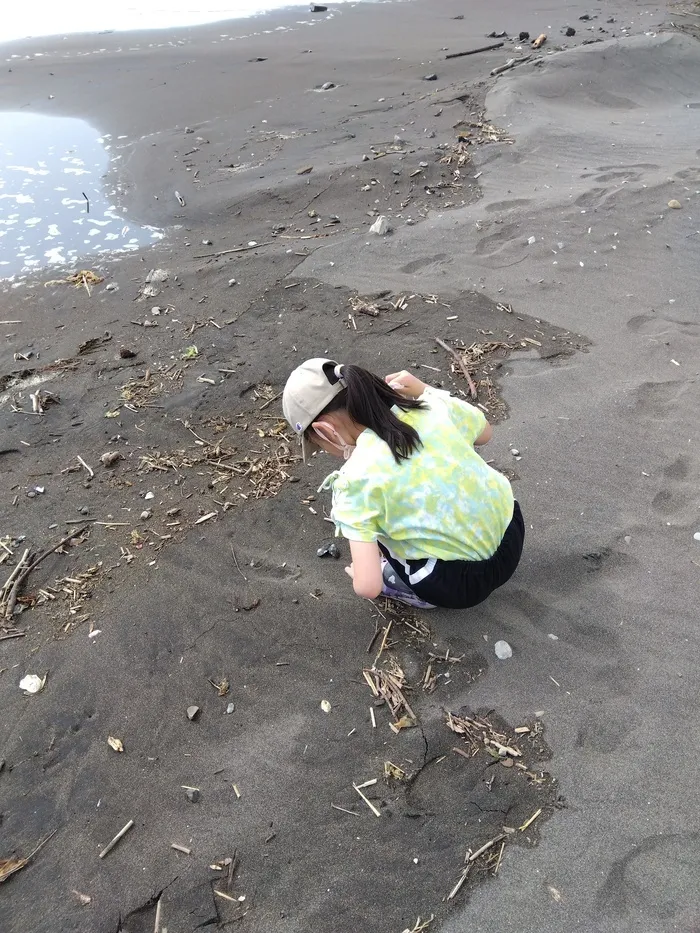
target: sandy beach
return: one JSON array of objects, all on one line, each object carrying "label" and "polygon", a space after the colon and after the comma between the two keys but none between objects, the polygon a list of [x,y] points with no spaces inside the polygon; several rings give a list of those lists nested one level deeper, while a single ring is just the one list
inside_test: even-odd
[{"label": "sandy beach", "polygon": [[[700,828],[697,824],[699,493],[700,9],[648,7],[637,2],[474,5],[417,1],[330,6],[331,16],[285,11],[244,21],[151,32],[39,39],[1,46],[0,111],[84,120],[110,147],[105,189],[126,225],[163,236],[130,252],[91,255],[0,284],[0,928],[9,933],[187,933],[206,928],[264,933],[455,933],[700,931]],[[306,467],[282,419],[280,395],[288,373],[304,358],[322,354],[384,373],[405,368],[468,399],[467,368],[496,432],[483,455],[511,478],[526,519],[527,545],[516,577],[475,610],[422,613],[357,599],[345,574],[347,543],[337,561],[316,554],[332,537],[329,496],[318,488],[335,464],[322,454]],[[82,178],[74,176],[64,197],[80,205]],[[30,696],[18,686],[27,674],[46,681]],[[380,215],[392,228],[384,237],[369,232]],[[498,661],[493,646],[503,638],[513,657]]]}]

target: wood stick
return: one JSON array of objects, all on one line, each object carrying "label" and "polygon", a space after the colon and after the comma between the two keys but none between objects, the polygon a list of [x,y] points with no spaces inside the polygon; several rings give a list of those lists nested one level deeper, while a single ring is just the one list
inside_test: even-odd
[{"label": "wood stick", "polygon": [[504,46],[504,42],[500,42],[458,53],[450,53],[445,56],[446,60],[462,57],[498,49]]},{"label": "wood stick", "polygon": [[345,813],[348,814],[359,816],[357,812],[347,809],[335,804],[331,804],[332,808]]},{"label": "wood stick", "polygon": [[477,388],[467,368],[462,359],[455,349],[451,347],[445,342],[436,336],[435,341],[453,357],[461,369],[467,381],[471,397],[475,399],[477,398]]},{"label": "wood stick", "polygon": [[247,246],[230,249],[209,254],[196,255],[192,258],[196,259],[213,258],[231,254],[239,253],[260,248],[271,244],[269,243],[261,243],[254,246]]},{"label": "wood stick", "polygon": [[5,640],[17,638],[26,636],[26,632],[20,631],[15,633],[5,634],[0,636],[0,641]]},{"label": "wood stick", "polygon": [[471,869],[471,863],[469,863],[463,871],[460,877],[448,896],[448,900],[454,899],[466,880]]},{"label": "wood stick", "polygon": [[156,910],[154,926],[154,933],[159,933],[161,921],[162,897],[158,899],[156,906]]},{"label": "wood stick", "polygon": [[171,848],[184,854],[189,855],[191,854],[191,849],[176,843],[172,843]]},{"label": "wood stick", "polygon": [[469,863],[473,862],[481,855],[494,845],[506,838],[506,833],[501,833],[483,845],[469,856]]},{"label": "wood stick", "polygon": [[99,854],[100,859],[104,858],[118,843],[134,825],[134,820],[130,819],[128,822],[116,835]]},{"label": "wood stick", "polygon": [[45,558],[49,556],[73,538],[77,537],[90,527],[86,523],[82,528],[64,537],[55,545],[45,551],[36,558],[16,579],[8,598],[5,610],[5,616],[7,619],[11,618],[16,601],[19,589],[29,575]]},{"label": "wood stick", "polygon": [[94,478],[94,470],[85,462],[81,456],[77,456],[78,461],[86,470],[91,478]]},{"label": "wood stick", "polygon": [[0,591],[3,600],[11,588],[11,586],[16,577],[20,574],[28,563],[28,561],[30,550],[26,549],[21,558],[3,585],[2,589]]},{"label": "wood stick", "polygon": [[377,817],[381,817],[381,813],[362,791],[358,786],[353,783],[353,787],[366,804],[374,814]]},{"label": "wood stick", "polygon": [[518,59],[509,59],[506,63],[491,70],[490,75],[495,76],[503,73],[531,60],[533,56],[529,55]]}]

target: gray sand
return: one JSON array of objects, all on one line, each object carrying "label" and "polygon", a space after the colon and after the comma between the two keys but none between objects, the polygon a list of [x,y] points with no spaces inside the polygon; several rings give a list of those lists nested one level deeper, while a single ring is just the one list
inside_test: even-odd
[{"label": "gray sand", "polygon": [[[166,224],[177,210],[149,197],[183,184],[180,164],[161,180],[193,138],[172,127],[212,116],[211,149],[195,156],[203,187],[192,184],[182,228],[163,248],[102,268],[121,288],[117,294],[30,286],[5,298],[3,317],[61,324],[60,330],[19,329],[1,354],[2,374],[22,378],[11,353],[31,345],[47,361],[73,358],[76,366],[46,383],[62,400],[39,420],[0,406],[2,458],[3,530],[40,549],[58,538],[84,503],[93,517],[130,523],[112,530],[96,525],[87,541],[46,561],[24,590],[28,594],[103,561],[90,598],[30,607],[15,620],[27,637],[0,643],[1,857],[27,853],[47,832],[59,831],[31,864],[2,886],[3,930],[150,932],[159,894],[169,933],[203,928],[398,933],[435,914],[430,931],[646,933],[698,930],[700,857],[696,768],[698,675],[697,590],[700,532],[698,250],[700,47],[692,36],[656,30],[664,16],[622,6],[599,14],[606,41],[585,46],[584,8],[546,12],[543,26],[577,25],[576,46],[487,81],[510,50],[444,63],[438,49],[475,46],[492,28],[537,32],[543,15],[492,7],[467,24],[451,20],[461,6],[418,4],[347,11],[320,31],[241,42],[234,67],[276,49],[281,61],[261,73],[265,89],[241,89],[249,120],[224,111],[216,45],[197,67],[216,100],[206,103],[195,79],[179,120],[156,104],[130,113],[138,136],[151,123],[164,148],[149,162],[143,140],[131,140],[127,201],[138,220]],[[508,411],[485,455],[518,474],[514,486],[526,517],[529,541],[514,580],[475,610],[406,617],[427,639],[396,617],[389,651],[405,669],[420,727],[393,734],[385,707],[370,727],[367,644],[383,617],[353,596],[339,562],[317,560],[314,550],[330,533],[316,489],[331,463],[292,464],[277,496],[254,499],[249,479],[210,488],[206,463],[146,473],[142,455],[196,456],[198,437],[233,445],[241,459],[278,442],[254,433],[274,426],[279,402],[263,408],[298,359],[322,351],[385,371],[407,364],[435,366],[434,381],[464,390],[431,340],[435,334],[468,344],[490,337],[519,345],[491,373]],[[444,722],[444,710],[482,711],[503,728],[544,723],[544,742],[521,746],[541,785],[478,758],[467,766]],[[496,879],[482,864],[454,902],[444,900],[460,874],[465,853],[541,808],[543,816],[506,848]],[[172,66],[172,49],[115,57],[113,132],[126,120],[128,84]],[[483,144],[460,171],[439,161],[454,145],[453,127],[477,112],[485,96],[486,116],[510,141]],[[277,83],[275,129],[303,128],[304,135],[270,144],[261,170],[219,174],[219,157],[237,165],[256,144]],[[152,302],[133,302],[147,269],[160,264],[178,272],[156,300],[176,308],[154,328],[139,328]],[[105,422],[127,380],[144,376],[147,367],[165,384],[153,405]],[[350,294],[413,297],[406,308],[348,322]],[[462,656],[432,694],[420,688],[430,653]],[[58,79],[75,90],[74,111],[95,119],[99,99],[65,66]],[[206,234],[220,250],[254,239],[272,246],[219,260],[195,260]],[[226,880],[208,867],[235,852],[241,860],[229,901],[214,894]],[[46,690],[29,700],[16,687],[23,673],[50,671]],[[387,239],[367,235],[375,199],[396,227]],[[363,164],[361,153],[405,136],[407,152]],[[381,768],[388,759],[416,777],[407,787],[384,784]],[[339,75],[340,91],[318,110],[312,84]],[[96,854],[131,817],[136,827],[104,861]],[[380,781],[366,791],[383,814],[376,819],[350,786],[373,777]],[[116,336],[86,358],[75,347],[108,329]],[[117,446],[126,458],[112,473],[98,468],[100,453]],[[307,45],[325,49],[323,69],[294,57]],[[145,490],[155,490],[153,523],[138,522]],[[502,637],[514,647],[512,660],[496,662],[492,644]],[[80,454],[98,474],[60,473]],[[287,224],[286,236],[330,235],[313,241],[274,239],[274,224]],[[27,93],[41,81],[34,63],[19,80]],[[309,225],[310,204],[324,220],[338,213],[341,225]],[[184,368],[179,354],[195,341],[201,358]],[[140,353],[134,362],[116,359],[124,342]],[[24,491],[45,481],[47,494],[28,501]],[[123,737],[125,754],[110,751],[107,735]],[[182,785],[201,788],[200,803],[189,803]],[[191,702],[203,708],[195,723],[184,716]],[[207,681],[231,681],[225,698]],[[173,841],[192,849],[189,857],[168,848]],[[423,160],[431,177],[412,178]],[[187,40],[206,46],[206,29]],[[420,79],[439,70],[437,87]]]}]

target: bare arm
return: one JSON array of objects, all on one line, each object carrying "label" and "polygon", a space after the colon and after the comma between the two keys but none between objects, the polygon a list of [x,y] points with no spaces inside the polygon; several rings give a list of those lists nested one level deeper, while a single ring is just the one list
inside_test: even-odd
[{"label": "bare arm", "polygon": [[375,599],[382,592],[383,582],[380,551],[376,542],[365,542],[349,541],[352,559],[352,566],[345,569],[353,579],[354,590],[357,595],[367,599]]}]

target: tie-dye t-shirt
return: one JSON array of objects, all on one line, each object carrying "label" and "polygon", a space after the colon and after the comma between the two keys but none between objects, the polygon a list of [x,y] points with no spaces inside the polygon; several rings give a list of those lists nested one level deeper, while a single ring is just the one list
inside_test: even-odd
[{"label": "tie-dye t-shirt", "polygon": [[482,560],[494,555],[513,516],[514,500],[509,480],[484,462],[472,445],[486,427],[486,418],[479,409],[440,390],[427,389],[422,398],[428,407],[424,410],[394,411],[402,420],[416,429],[423,443],[408,459],[397,464],[387,444],[368,428],[359,436],[355,451],[342,469],[328,477],[325,485],[333,489],[332,517],[339,532],[349,541],[382,542],[396,557],[406,560],[430,557],[446,560]]}]

